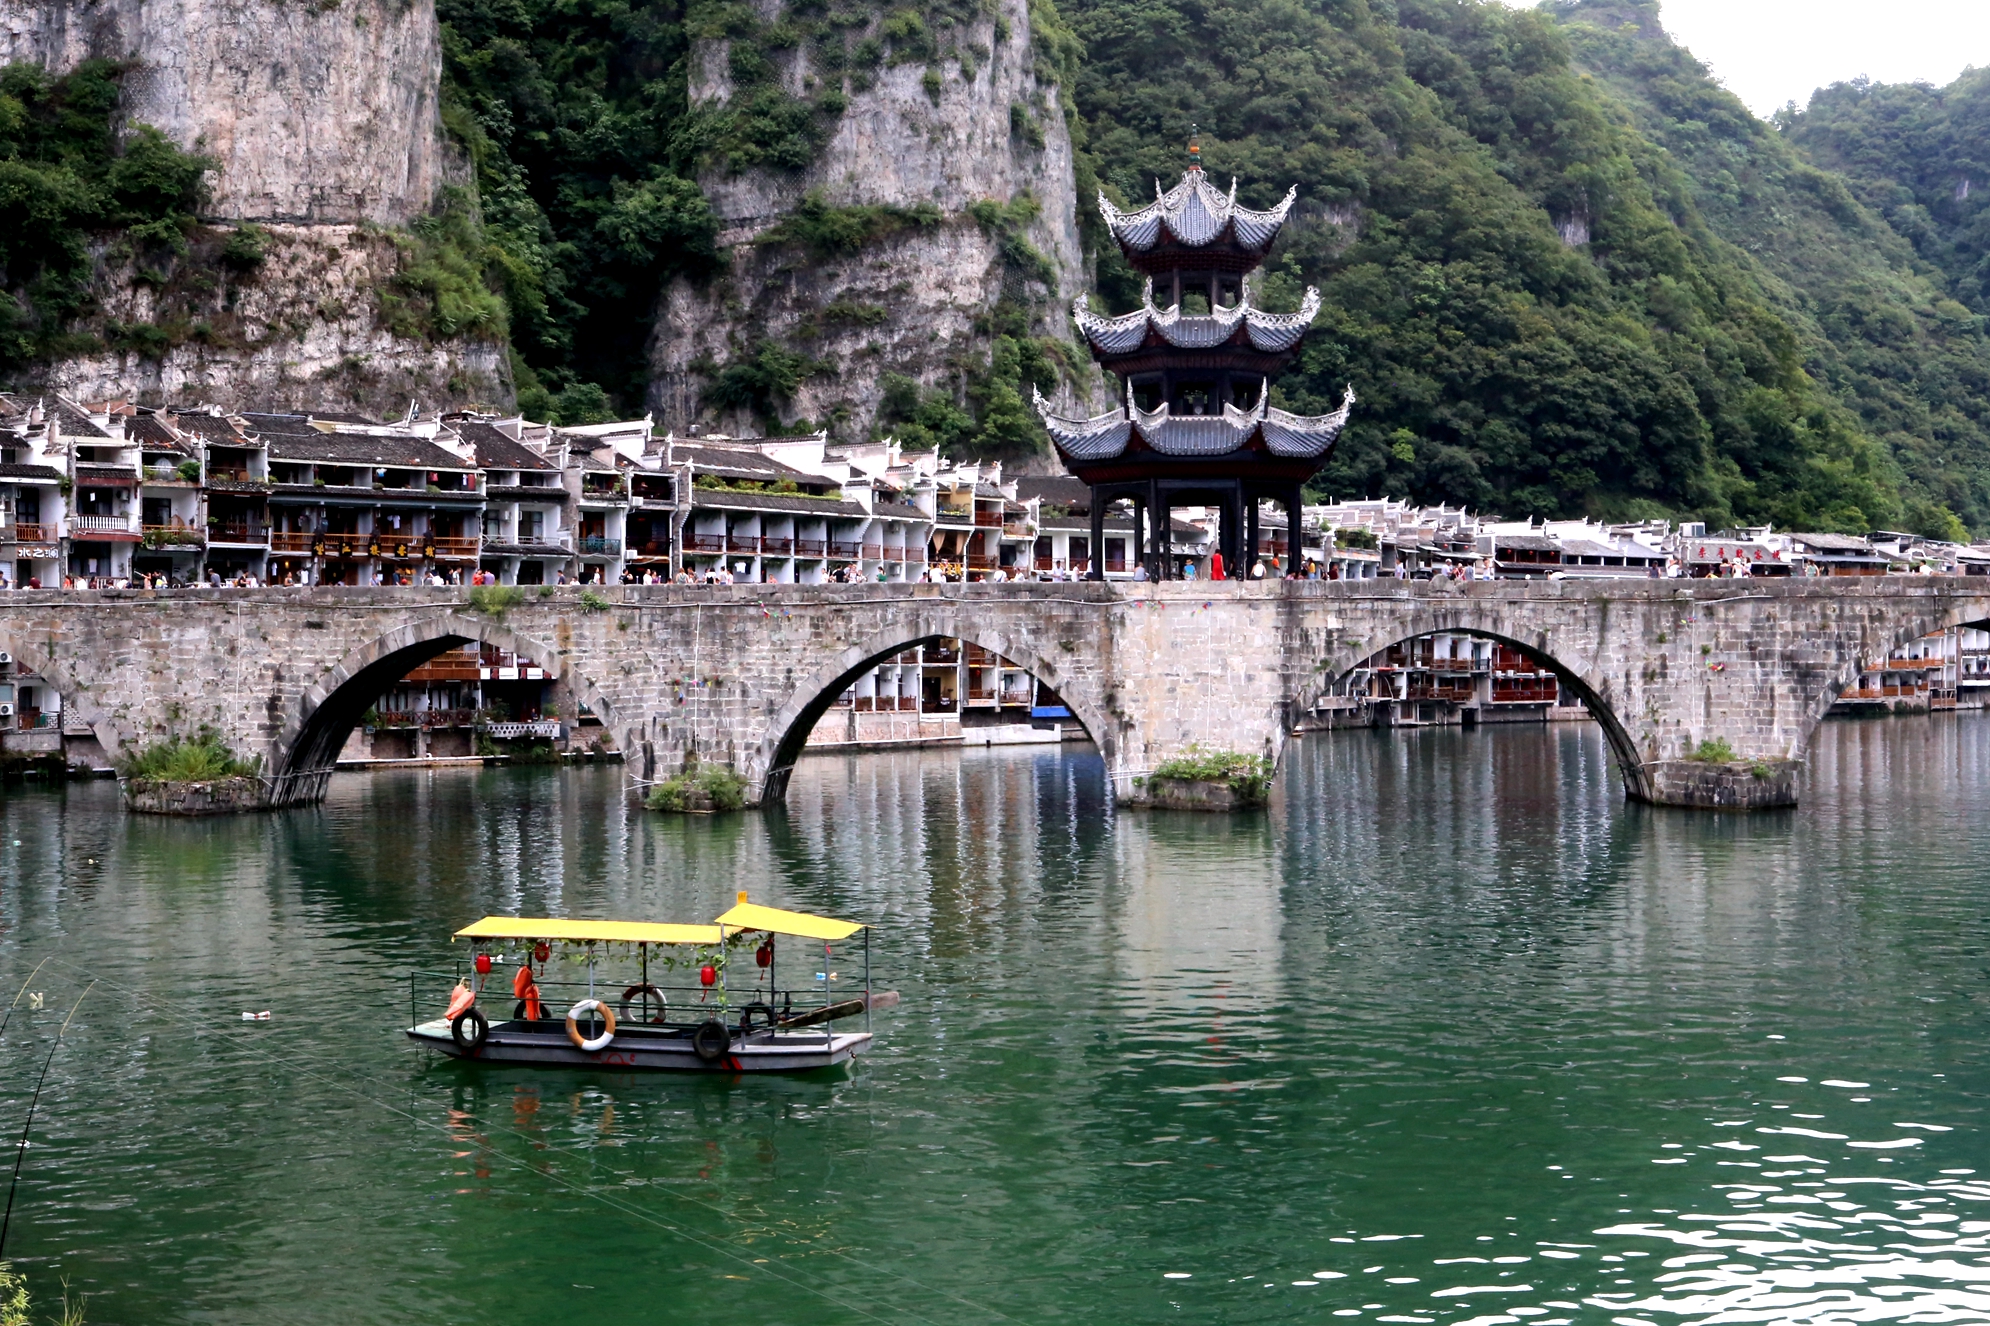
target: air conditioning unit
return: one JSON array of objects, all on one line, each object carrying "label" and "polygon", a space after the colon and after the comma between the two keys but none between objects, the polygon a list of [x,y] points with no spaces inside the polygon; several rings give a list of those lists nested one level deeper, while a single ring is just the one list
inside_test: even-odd
[{"label": "air conditioning unit", "polygon": [[11,702],[0,702],[0,717],[12,717],[15,713],[15,705]]},{"label": "air conditioning unit", "polygon": [[5,651],[0,651],[0,667],[11,667],[14,661],[10,653]]}]

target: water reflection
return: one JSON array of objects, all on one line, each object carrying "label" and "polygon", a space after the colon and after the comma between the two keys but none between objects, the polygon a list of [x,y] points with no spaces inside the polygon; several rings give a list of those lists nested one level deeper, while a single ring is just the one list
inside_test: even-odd
[{"label": "water reflection", "polygon": [[[1826,725],[1814,744],[1800,810],[1763,816],[1684,815],[1624,806],[1601,737],[1589,726],[1335,734],[1295,745],[1269,813],[1233,819],[1114,811],[1093,753],[1035,749],[808,757],[780,811],[712,819],[655,816],[631,807],[612,768],[341,775],[317,811],[202,824],[123,819],[106,785],[13,793],[0,802],[0,979],[47,955],[54,1018],[89,978],[104,981],[55,1064],[10,1246],[44,1293],[69,1275],[101,1321],[653,1320],[665,1285],[673,1314],[823,1321],[1146,1320],[1447,1322],[1985,1320],[1990,1223],[1981,1131],[1990,1078],[1981,1033],[1990,914],[1979,863],[1990,847],[1990,722],[1970,716]],[[879,921],[878,970],[907,997],[855,1073],[765,1082],[502,1070],[425,1060],[400,1042],[408,967],[454,962],[447,933],[484,912],[708,918],[744,889],[763,900]],[[54,1022],[37,1012],[0,1038],[0,1106],[19,1114]]]}]

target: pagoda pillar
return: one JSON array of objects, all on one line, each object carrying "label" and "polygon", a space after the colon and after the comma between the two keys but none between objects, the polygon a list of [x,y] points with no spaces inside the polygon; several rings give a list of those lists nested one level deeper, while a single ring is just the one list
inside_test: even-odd
[{"label": "pagoda pillar", "polygon": [[1104,580],[1104,527],[1106,500],[1098,487],[1094,486],[1092,490],[1090,517],[1090,541],[1088,549],[1088,560],[1087,580]]},{"label": "pagoda pillar", "polygon": [[1256,493],[1251,493],[1244,499],[1245,517],[1244,527],[1245,547],[1243,556],[1244,578],[1248,578],[1259,560],[1261,543],[1260,532],[1260,504]]}]

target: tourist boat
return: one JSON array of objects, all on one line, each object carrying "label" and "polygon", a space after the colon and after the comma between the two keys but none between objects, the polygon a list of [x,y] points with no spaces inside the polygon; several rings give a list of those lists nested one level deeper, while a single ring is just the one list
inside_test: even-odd
[{"label": "tourist boat", "polygon": [[[870,1014],[897,1004],[896,992],[872,992],[867,925],[753,904],[742,891],[735,906],[709,925],[487,916],[453,935],[472,944],[471,972],[458,978],[444,1016],[410,1026],[406,1034],[416,1043],[460,1059],[506,1065],[719,1072],[805,1071],[844,1064],[871,1045]],[[863,993],[838,1000],[833,945],[862,934]],[[776,958],[778,939],[804,940],[802,970],[813,976],[803,991],[781,988]],[[626,985],[604,984],[605,967],[633,962],[636,979]],[[549,980],[547,970],[556,963],[584,965],[585,980]],[[728,976],[733,956],[751,954],[753,986]],[[651,966],[691,972],[689,984],[657,984]],[[493,1019],[477,1002],[487,994],[512,1005],[509,1018]],[[832,1024],[861,1014],[862,1031],[838,1031]],[[411,978],[411,1014],[417,1002],[416,975]],[[811,971],[819,942],[821,971]]]}]

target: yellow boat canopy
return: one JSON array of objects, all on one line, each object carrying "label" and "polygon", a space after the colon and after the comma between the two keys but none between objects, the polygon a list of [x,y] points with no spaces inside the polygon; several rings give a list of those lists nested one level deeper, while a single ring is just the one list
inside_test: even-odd
[{"label": "yellow boat canopy", "polygon": [[736,906],[717,918],[717,924],[733,931],[754,930],[827,941],[840,940],[867,927],[863,924],[748,903],[746,893],[740,892]]},{"label": "yellow boat canopy", "polygon": [[677,945],[717,945],[722,941],[719,925],[705,925],[542,918],[521,918],[488,916],[456,932],[454,938],[564,941],[579,943],[638,943]]}]

